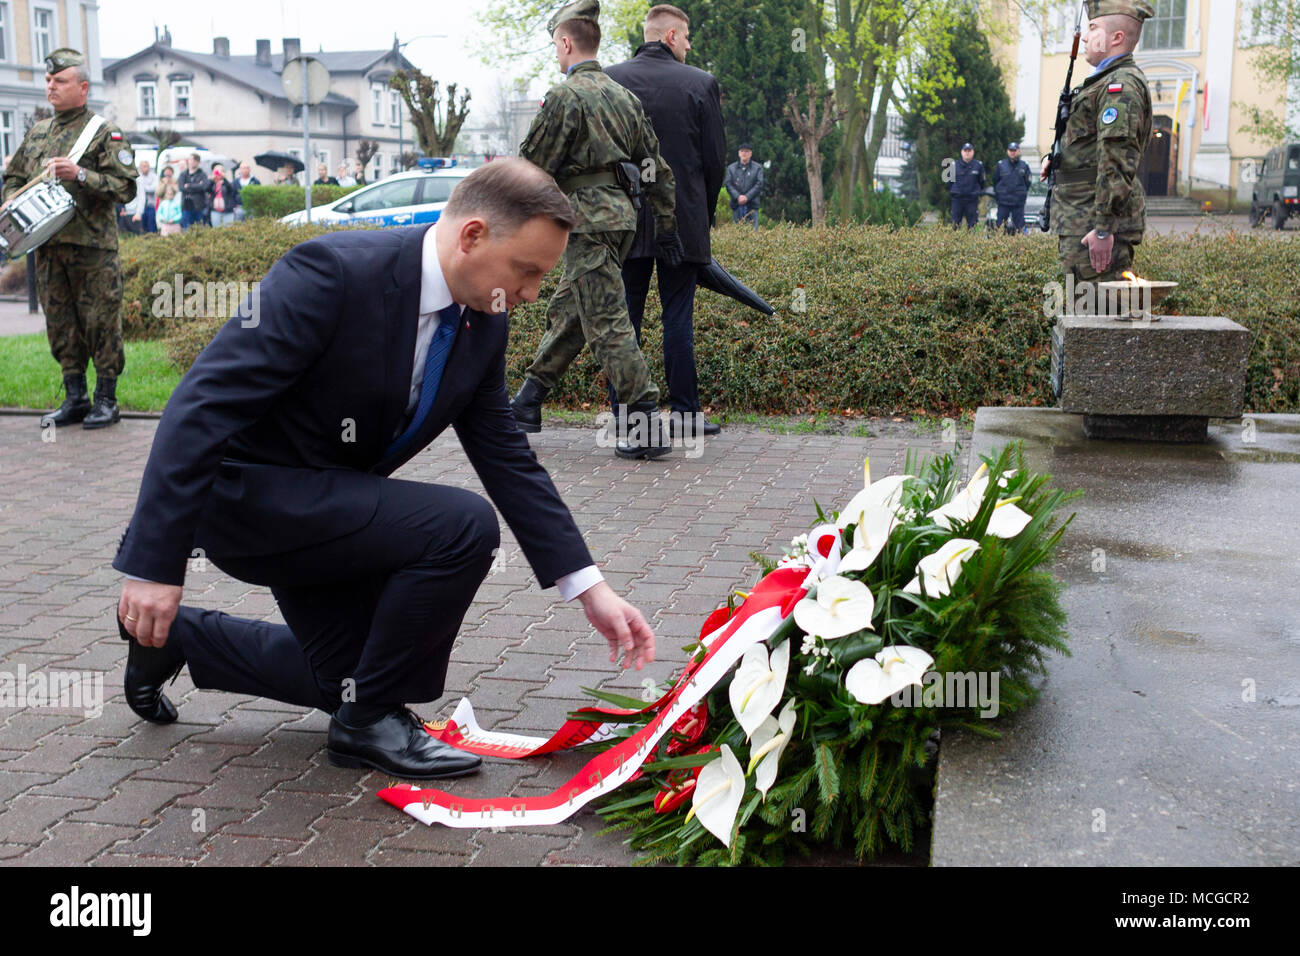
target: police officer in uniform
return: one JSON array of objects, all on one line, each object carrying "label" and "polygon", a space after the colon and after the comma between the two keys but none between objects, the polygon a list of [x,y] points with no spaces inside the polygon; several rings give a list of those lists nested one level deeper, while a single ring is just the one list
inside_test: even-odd
[{"label": "police officer in uniform", "polygon": [[[122,283],[117,241],[116,203],[128,203],[135,197],[137,173],[131,148],[117,127],[105,121],[77,162],[66,158],[93,115],[86,105],[90,81],[83,54],[64,47],[46,57],[46,95],[56,114],[32,126],[4,173],[2,198],[6,202],[30,181],[46,175],[60,182],[76,201],[75,217],[35,252],[38,288],[52,353],[62,368],[66,396],[61,406],[41,419],[42,426],[82,422],[84,428],[103,428],[120,420],[114,386],[124,367],[121,315]],[[94,404],[89,399],[85,371],[92,358],[97,376]]]},{"label": "police officer in uniform", "polygon": [[[1050,229],[1057,237],[1063,273],[1081,283],[1113,280],[1132,267],[1134,247],[1142,241],[1146,222],[1144,192],[1137,173],[1152,131],[1152,106],[1146,79],[1131,53],[1139,42],[1143,20],[1155,15],[1153,5],[1145,0],[1087,0],[1089,22],[1085,43],[1085,58],[1096,70],[1074,91],[1052,198]],[[1044,160],[1043,175],[1046,179],[1049,157]]]},{"label": "police officer in uniform", "polygon": [[1025,210],[1031,175],[1028,165],[1020,158],[1020,144],[1012,141],[1007,148],[1007,155],[995,168],[993,183],[997,205],[997,228],[1005,228],[1009,234],[1023,233],[1025,229]]},{"label": "police officer in uniform", "polygon": [[986,182],[986,171],[982,162],[974,159],[974,149],[972,144],[968,142],[961,147],[961,159],[954,163],[950,181],[951,215],[953,229],[959,229],[961,222],[964,218],[968,228],[975,228],[978,217],[978,202]]},{"label": "police officer in uniform", "polygon": [[553,176],[572,202],[578,219],[565,251],[563,276],[548,308],[547,331],[512,407],[523,431],[540,432],[542,401],[587,343],[620,399],[617,455],[626,458],[656,458],[671,450],[660,429],[658,412],[659,390],[652,380],[628,315],[621,269],[635,237],[637,217],[633,202],[614,172],[618,162],[634,163],[646,190],[656,228],[656,255],[676,268],[682,261],[682,243],[676,232],[674,175],[659,154],[658,140],[636,96],[603,73],[595,57],[600,40],[598,0],[578,0],[563,7],[547,24],[566,81],[550,89],[520,149],[520,154]]}]

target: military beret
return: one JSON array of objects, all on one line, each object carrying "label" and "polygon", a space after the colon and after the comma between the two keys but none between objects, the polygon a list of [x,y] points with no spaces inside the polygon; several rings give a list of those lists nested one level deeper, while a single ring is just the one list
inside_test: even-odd
[{"label": "military beret", "polygon": [[598,0],[575,0],[562,7],[549,20],[547,26],[548,33],[553,35],[556,28],[562,23],[572,20],[587,20],[593,23],[598,23],[600,8]]},{"label": "military beret", "polygon": [[47,74],[55,74],[70,67],[79,66],[84,66],[86,62],[84,55],[78,51],[68,48],[60,48],[51,52],[45,59],[45,66]]},{"label": "military beret", "polygon": [[1144,0],[1086,0],[1086,7],[1089,20],[1112,15],[1123,15],[1141,21],[1153,17],[1155,13],[1153,4]]}]

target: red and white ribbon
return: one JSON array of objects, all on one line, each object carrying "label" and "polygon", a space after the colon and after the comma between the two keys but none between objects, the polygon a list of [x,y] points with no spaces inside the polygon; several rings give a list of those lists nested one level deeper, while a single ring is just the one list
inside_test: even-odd
[{"label": "red and white ribbon", "polygon": [[686,670],[667,694],[640,711],[589,707],[576,712],[585,719],[570,719],[548,739],[487,731],[477,726],[469,700],[463,700],[445,725],[428,725],[431,733],[453,746],[484,755],[516,759],[559,751],[612,737],[617,721],[603,721],[602,716],[625,716],[654,711],[656,715],[641,730],[593,758],[565,784],[546,796],[475,798],[404,784],[382,789],[378,796],[426,824],[438,823],[458,828],[550,825],[565,820],[588,803],[613,791],[637,773],[662,737],[730,672],[748,648],[770,636],[805,594],[809,576],[807,568],[785,568],[766,575],[729,619],[724,608],[711,615],[704,626],[706,657]]}]

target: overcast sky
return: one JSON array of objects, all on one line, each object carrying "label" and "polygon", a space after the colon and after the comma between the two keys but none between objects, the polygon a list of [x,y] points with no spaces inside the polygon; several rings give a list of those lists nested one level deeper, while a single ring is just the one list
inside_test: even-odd
[{"label": "overcast sky", "polygon": [[[273,53],[281,53],[283,37],[300,37],[304,54],[322,50],[375,50],[391,48],[395,32],[400,42],[412,41],[402,50],[417,67],[441,82],[456,82],[473,93],[472,105],[491,109],[497,77],[509,81],[509,71],[482,65],[478,52],[491,41],[476,19],[488,0],[437,0],[415,4],[398,0],[316,0],[224,0],[218,3],[196,3],[191,0],[99,0],[100,47],[104,57],[124,57],[154,43],[154,27],[168,26],[176,49],[211,52],[213,36],[228,36],[233,55],[253,55],[257,38],[271,39]],[[545,86],[537,82],[533,92],[539,96]],[[429,34],[446,34],[446,38],[431,38]],[[546,46],[545,37],[539,37],[539,46]],[[547,84],[560,78],[547,76]]]}]

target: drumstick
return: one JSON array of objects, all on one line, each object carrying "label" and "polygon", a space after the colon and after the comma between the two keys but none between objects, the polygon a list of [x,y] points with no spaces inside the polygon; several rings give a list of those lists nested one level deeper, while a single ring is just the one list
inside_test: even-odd
[{"label": "drumstick", "polygon": [[49,174],[48,166],[41,175],[31,180],[9,197],[0,208],[5,208],[25,192],[37,184],[44,181],[53,181],[53,176]]}]

